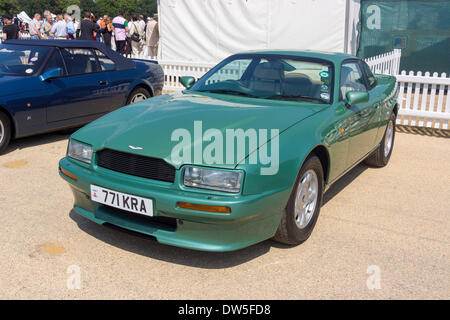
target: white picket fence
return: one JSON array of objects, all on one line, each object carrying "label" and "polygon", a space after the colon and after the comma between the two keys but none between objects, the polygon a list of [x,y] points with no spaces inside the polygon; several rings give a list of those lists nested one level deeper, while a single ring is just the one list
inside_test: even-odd
[{"label": "white picket fence", "polygon": [[373,73],[377,73],[384,74],[395,75],[399,74],[400,67],[401,53],[401,49],[394,49],[393,51],[383,54],[365,59],[365,61],[369,66]]},{"label": "white picket fence", "polygon": [[439,129],[449,129],[448,123],[450,119],[450,97],[449,93],[450,79],[445,73],[439,74],[435,72],[432,75],[428,72],[423,73],[419,71],[415,74],[413,71],[407,72],[405,71],[399,72],[400,68],[401,50],[397,49],[391,52],[374,57],[365,60],[373,72],[384,74],[395,75],[399,89],[398,101],[399,113],[397,124],[409,126],[423,127]]},{"label": "white picket fence", "polygon": [[438,72],[431,75],[428,71],[424,75],[419,71],[416,75],[411,70],[407,75],[406,71],[402,71],[399,75],[396,76],[399,87],[398,106],[399,104],[399,116],[396,123],[403,125],[423,127],[439,129],[449,129],[450,111],[450,96],[449,91],[450,79],[444,72],[439,76]]}]

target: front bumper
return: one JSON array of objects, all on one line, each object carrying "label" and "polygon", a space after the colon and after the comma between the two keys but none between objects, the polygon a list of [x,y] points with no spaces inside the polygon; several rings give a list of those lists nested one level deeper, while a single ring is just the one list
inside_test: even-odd
[{"label": "front bumper", "polygon": [[[60,162],[60,167],[77,177],[76,181],[68,177],[59,170],[60,176],[69,183],[74,195],[74,211],[83,216],[99,224],[109,223],[126,229],[153,236],[158,242],[191,249],[207,251],[231,251],[243,248],[270,238],[275,234],[282,215],[286,199],[289,195],[287,190],[281,191],[269,191],[263,194],[253,195],[218,195],[214,193],[210,193],[183,190],[171,183],[150,180],[127,175],[97,167],[93,170],[71,159],[63,158]],[[129,194],[152,199],[154,203],[154,219],[141,217],[135,214],[113,209],[90,200],[90,188],[91,184]],[[190,203],[231,207],[231,213],[213,213],[184,209],[177,207],[176,203],[181,201]],[[172,221],[170,225],[162,223],[158,219]]]}]

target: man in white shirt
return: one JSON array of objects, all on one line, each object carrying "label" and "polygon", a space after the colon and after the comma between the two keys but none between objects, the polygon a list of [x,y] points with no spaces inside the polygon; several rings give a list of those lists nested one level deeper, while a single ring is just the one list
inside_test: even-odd
[{"label": "man in white shirt", "polygon": [[144,16],[143,15],[139,15],[139,23],[142,30],[144,30],[146,25],[146,23],[144,19]]},{"label": "man in white shirt", "polygon": [[56,18],[56,23],[52,26],[51,33],[54,35],[55,39],[67,39],[67,25],[63,18],[63,17],[60,13]]}]

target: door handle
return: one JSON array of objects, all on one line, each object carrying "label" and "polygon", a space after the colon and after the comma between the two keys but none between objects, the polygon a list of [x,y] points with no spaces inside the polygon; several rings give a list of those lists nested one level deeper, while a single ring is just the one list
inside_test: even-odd
[{"label": "door handle", "polygon": [[99,83],[101,85],[107,85],[108,82],[105,80],[100,80]]}]

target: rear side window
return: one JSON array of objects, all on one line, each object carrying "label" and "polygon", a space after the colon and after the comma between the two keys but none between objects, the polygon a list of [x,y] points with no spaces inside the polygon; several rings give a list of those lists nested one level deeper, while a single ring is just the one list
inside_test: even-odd
[{"label": "rear side window", "polygon": [[65,48],[61,50],[64,61],[67,67],[67,71],[68,75],[74,75],[87,74],[101,71],[98,65],[96,57],[92,49],[78,48]]},{"label": "rear side window", "polygon": [[366,62],[362,61],[363,67],[367,77],[369,85],[371,89],[375,87],[377,85],[377,81],[375,76],[373,74]]},{"label": "rear side window", "polygon": [[110,59],[102,52],[101,51],[96,49],[95,51],[99,61],[100,67],[102,71],[112,71],[116,69],[115,63]]}]

